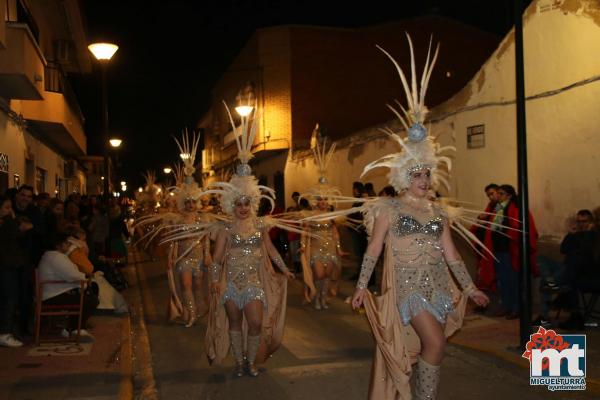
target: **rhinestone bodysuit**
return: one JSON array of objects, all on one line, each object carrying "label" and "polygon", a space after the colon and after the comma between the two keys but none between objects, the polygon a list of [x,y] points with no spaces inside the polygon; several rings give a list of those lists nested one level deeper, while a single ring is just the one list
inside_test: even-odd
[{"label": "rhinestone bodysuit", "polygon": [[309,223],[309,230],[316,235],[309,238],[310,242],[310,265],[312,266],[318,261],[325,265],[328,264],[339,264],[339,259],[337,255],[337,243],[334,237],[334,224],[330,221],[316,221]]},{"label": "rhinestone bodysuit", "polygon": [[239,309],[243,309],[250,301],[257,300],[261,301],[266,309],[267,304],[265,295],[260,278],[259,270],[264,262],[263,247],[263,233],[258,225],[255,231],[245,237],[234,231],[228,225],[225,229],[229,232],[229,248],[225,262],[227,286],[222,299],[223,304],[228,300],[233,300]]},{"label": "rhinestone bodysuit", "polygon": [[[387,211],[389,222],[389,231],[386,242],[391,258],[388,262],[393,269],[396,295],[396,304],[403,324],[408,325],[411,319],[423,310],[427,311],[441,323],[445,323],[447,315],[454,310],[453,300],[454,294],[450,283],[451,277],[445,260],[441,239],[444,228],[444,216],[439,208],[432,206],[422,217],[428,219],[426,223],[421,223],[417,217],[406,211],[406,207],[399,201],[393,201]],[[473,288],[473,283],[467,271],[462,262],[453,262],[450,267],[459,284],[463,290]],[[365,264],[359,278],[359,286],[368,282],[373,268],[372,263]]]}]

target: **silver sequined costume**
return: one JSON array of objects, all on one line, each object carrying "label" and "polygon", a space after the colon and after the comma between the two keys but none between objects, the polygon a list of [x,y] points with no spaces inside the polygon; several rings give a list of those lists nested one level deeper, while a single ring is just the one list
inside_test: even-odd
[{"label": "silver sequined costume", "polygon": [[[400,202],[395,201],[389,211],[389,230],[386,245],[391,247],[391,253],[396,293],[396,304],[403,324],[408,325],[411,319],[423,310],[427,311],[441,323],[445,324],[448,313],[453,311],[453,295],[450,283],[451,279],[440,240],[444,227],[444,217],[439,209],[433,207],[434,213],[433,218],[423,224],[413,216],[403,210]],[[473,288],[473,283],[463,263],[451,263],[450,267],[460,286],[464,289]],[[373,268],[362,268],[358,283],[365,284],[370,278]]]},{"label": "silver sequined costume", "polygon": [[233,301],[241,310],[251,301],[258,300],[262,302],[265,309],[267,308],[267,303],[265,294],[260,277],[259,269],[263,267],[265,259],[263,231],[265,227],[263,221],[259,219],[255,225],[255,231],[245,237],[234,231],[231,225],[226,224],[225,229],[229,236],[228,252],[225,257],[224,265],[226,276],[226,288],[222,298],[222,304],[229,300]]},{"label": "silver sequined costume", "polygon": [[178,241],[178,254],[185,254],[189,249],[189,252],[180,260],[176,264],[175,268],[178,273],[187,272],[191,272],[194,277],[198,277],[206,268],[204,261],[206,252],[207,254],[209,244],[208,239],[201,240],[195,239],[185,239]]},{"label": "silver sequined costume", "polygon": [[334,237],[334,225],[332,221],[316,221],[308,223],[308,230],[316,236],[310,236],[310,267],[314,266],[315,262],[319,261],[323,264],[339,264],[339,259],[337,253],[337,243]]}]

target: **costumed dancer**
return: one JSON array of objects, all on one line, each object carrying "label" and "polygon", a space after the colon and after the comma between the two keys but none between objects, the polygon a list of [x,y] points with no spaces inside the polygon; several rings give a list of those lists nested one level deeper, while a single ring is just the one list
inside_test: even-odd
[{"label": "costumed dancer", "polygon": [[[251,117],[242,117],[241,125],[236,127],[227,108],[238,149],[239,165],[229,182],[212,182],[203,195],[219,195],[222,210],[228,221],[187,225],[166,240],[178,240],[182,237],[191,236],[199,237],[209,235],[215,238],[213,261],[209,268],[211,280],[211,293],[209,315],[205,341],[205,347],[210,363],[220,364],[231,349],[236,363],[235,376],[243,376],[245,367],[250,376],[256,377],[259,373],[256,365],[266,360],[280,345],[283,332],[286,308],[287,280],[294,278],[268,236],[269,229],[274,226],[295,229],[270,216],[258,218],[256,213],[261,199],[266,199],[270,204],[274,204],[274,191],[267,187],[259,185],[248,164],[256,132],[256,125]],[[275,264],[280,273],[276,273],[271,263]]]},{"label": "costumed dancer", "polygon": [[[172,295],[169,306],[170,319],[172,319],[180,312],[186,328],[194,325],[198,318],[204,316],[208,310],[208,278],[206,270],[211,261],[210,250],[210,239],[206,237],[195,238],[189,237],[173,242],[169,250],[167,271]],[[183,135],[181,142],[175,139],[181,153],[188,155],[183,160],[183,168],[177,168],[178,176],[182,176],[181,183],[170,191],[173,195],[178,212],[181,217],[177,223],[181,224],[192,224],[209,220],[208,214],[199,211],[197,205],[202,194],[202,190],[194,179],[193,175],[196,170],[194,164],[200,137],[194,135],[191,139],[186,131]]]},{"label": "costumed dancer", "polygon": [[[424,123],[427,110],[424,104],[424,98],[439,47],[431,59],[431,42],[422,76],[418,86],[412,42],[407,34],[411,55],[411,81],[407,80],[398,63],[384,50],[380,48],[393,62],[400,76],[407,99],[407,109],[399,105],[400,111],[390,107],[409,134],[405,140],[388,128],[384,129],[402,148],[401,153],[391,154],[371,163],[364,168],[363,175],[374,168],[385,167],[390,169],[388,176],[390,184],[401,194],[399,198],[368,201],[363,205],[366,225],[370,232],[370,240],[363,262],[356,290],[352,299],[352,306],[358,309],[363,303],[377,343],[369,395],[371,399],[411,399],[409,380],[413,362],[417,363],[413,399],[436,399],[440,366],[444,353],[446,338],[462,326],[467,297],[482,307],[490,301],[473,283],[464,263],[452,242],[451,228],[464,237],[476,240],[466,227],[459,223],[453,208],[439,204],[432,192],[439,184],[449,186],[447,178],[451,165],[450,158],[441,154],[453,147],[441,147],[428,133]],[[367,289],[368,281],[385,244],[384,267],[381,297],[375,297]],[[461,288],[454,284],[450,271]]]},{"label": "costumed dancer", "polygon": [[[135,220],[139,221],[152,216],[156,214],[160,206],[160,202],[162,194],[162,188],[156,184],[156,175],[154,171],[148,170],[143,176],[145,180],[145,184],[142,191],[136,193],[134,216]],[[152,243],[148,238],[151,233],[156,227],[151,224],[135,224],[137,225],[134,231],[138,239],[136,243],[142,244],[143,242],[145,248],[150,248],[150,253],[154,255],[154,250],[153,248],[156,243]],[[144,240],[147,240],[144,244]]]},{"label": "costumed dancer", "polygon": [[[315,220],[307,222],[304,227],[305,231],[301,238],[301,261],[303,268],[303,276],[306,287],[305,296],[308,301],[312,301],[314,308],[318,310],[329,308],[327,301],[328,294],[337,295],[338,283],[341,273],[341,264],[340,257],[345,255],[340,246],[340,235],[334,219],[328,220]],[[311,148],[318,168],[319,176],[318,184],[300,196],[310,201],[313,211],[304,212],[311,216],[316,216],[330,211],[330,199],[342,197],[340,190],[328,184],[326,176],[328,166],[336,147],[335,142],[327,149],[327,138],[320,135],[318,123],[313,131],[311,142]]]}]

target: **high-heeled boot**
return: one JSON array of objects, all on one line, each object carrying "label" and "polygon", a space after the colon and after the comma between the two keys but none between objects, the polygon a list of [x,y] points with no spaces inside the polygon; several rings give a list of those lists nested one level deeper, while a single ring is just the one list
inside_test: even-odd
[{"label": "high-heeled boot", "polygon": [[244,376],[244,367],[243,344],[242,331],[229,331],[231,350],[233,354],[235,361],[236,365],[234,371],[235,376],[240,377]]},{"label": "high-heeled boot", "polygon": [[255,365],[255,361],[258,350],[260,343],[260,335],[254,336],[247,336],[247,350],[248,374],[253,377],[259,376],[259,370]]},{"label": "high-heeled boot", "polygon": [[329,288],[329,284],[330,280],[325,278],[322,282],[321,292],[320,295],[320,299],[321,307],[324,309],[328,309],[329,307],[327,300]]},{"label": "high-heeled boot", "polygon": [[184,306],[187,312],[188,319],[184,322],[186,322],[185,327],[187,328],[192,327],[196,322],[197,318],[197,313],[194,295],[191,289],[186,289],[188,290],[184,290],[182,294]]},{"label": "high-heeled boot", "polygon": [[437,396],[437,390],[439,382],[440,372],[440,366],[431,365],[419,357],[416,371],[414,400],[435,400]]},{"label": "high-heeled boot", "polygon": [[319,280],[315,282],[316,293],[315,296],[313,300],[313,306],[316,310],[320,310],[322,309],[321,302],[321,298],[323,286],[323,280]]}]

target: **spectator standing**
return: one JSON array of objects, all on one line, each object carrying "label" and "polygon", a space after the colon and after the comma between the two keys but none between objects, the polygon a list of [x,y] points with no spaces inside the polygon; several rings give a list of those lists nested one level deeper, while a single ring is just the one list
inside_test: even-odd
[{"label": "spectator standing", "polygon": [[33,320],[32,316],[33,298],[33,272],[42,254],[44,239],[46,235],[46,228],[40,211],[33,203],[33,196],[34,192],[32,187],[28,185],[22,185],[17,190],[14,198],[13,207],[14,214],[18,221],[31,222],[32,228],[26,231],[19,239],[20,248],[25,257],[23,267],[19,269],[20,281],[20,296],[18,308],[20,312],[19,327],[21,333],[28,333],[30,330],[30,324]]},{"label": "spectator standing", "polygon": [[11,201],[7,196],[0,196],[0,345],[8,347],[20,347],[23,343],[14,337],[14,326],[15,314],[19,300],[20,278],[20,270],[23,266],[25,262],[25,256],[22,251],[19,241],[19,236],[33,227],[31,223],[24,221],[19,221],[15,218]]},{"label": "spectator standing", "polygon": [[[496,276],[493,258],[482,252],[482,254],[477,253],[477,278],[476,285],[480,290],[491,291],[496,291]],[[483,226],[495,221],[494,220],[496,209],[499,199],[499,185],[494,183],[490,183],[483,189],[488,199],[488,203],[483,214],[479,214],[478,218]],[[477,226],[473,226],[472,231],[480,241],[484,244],[486,248],[493,252],[492,230]]]},{"label": "spectator standing", "polygon": [[[493,222],[500,225],[511,228],[493,227],[492,238],[494,254],[496,258],[495,269],[499,284],[503,309],[496,316],[505,315],[507,319],[515,319],[519,317],[518,284],[521,265],[519,244],[521,225],[519,218],[518,198],[515,189],[511,185],[505,184],[500,186],[498,192],[499,202],[496,206],[496,212]],[[537,264],[537,230],[531,213],[529,219],[530,230],[529,235],[530,265],[534,276],[540,275]]]}]

